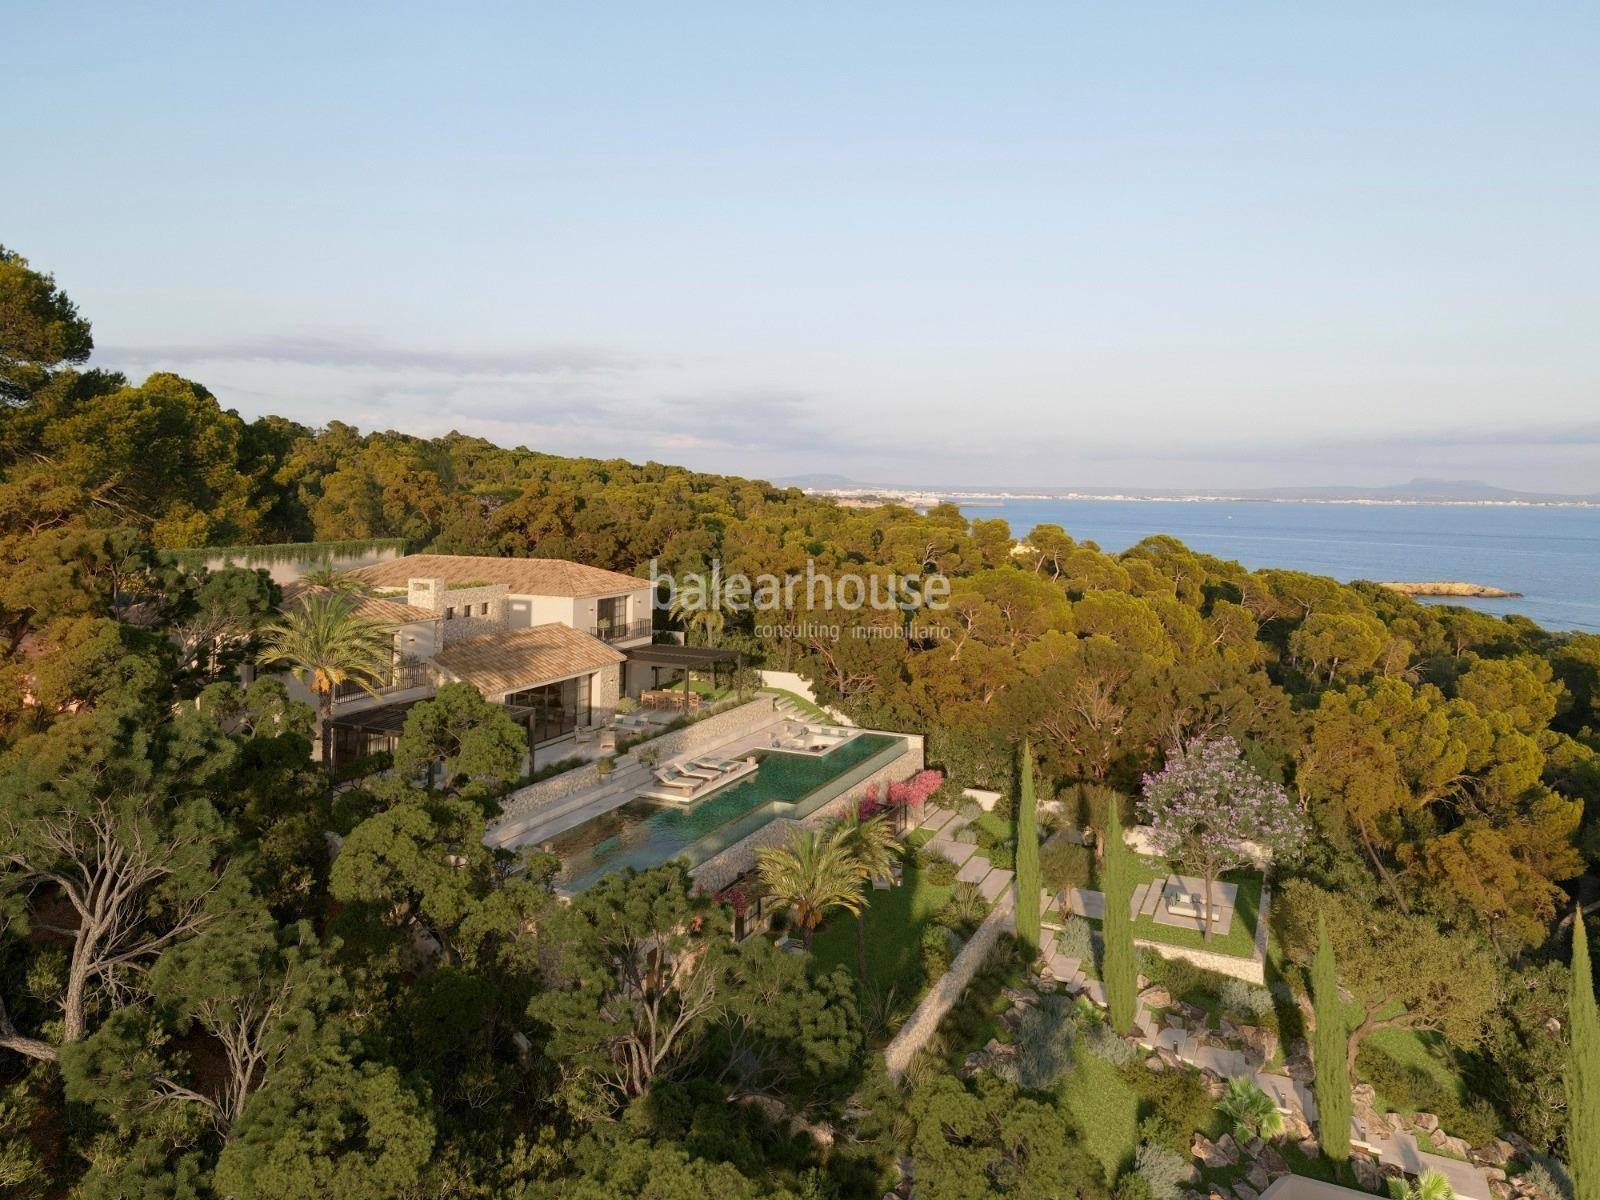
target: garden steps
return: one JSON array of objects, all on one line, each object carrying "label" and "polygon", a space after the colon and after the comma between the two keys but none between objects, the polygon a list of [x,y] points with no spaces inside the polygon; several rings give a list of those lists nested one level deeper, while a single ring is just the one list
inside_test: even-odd
[{"label": "garden steps", "polygon": [[991,871],[979,883],[980,892],[986,901],[992,903],[1011,886],[1014,876],[1014,872],[1002,869],[996,869]]},{"label": "garden steps", "polygon": [[962,843],[937,835],[924,844],[924,849],[940,855],[959,868],[965,864],[975,855],[976,847],[968,843]]},{"label": "garden steps", "polygon": [[[991,872],[992,868],[988,860],[973,852],[965,860],[957,872],[956,879],[959,882],[979,883]],[[952,845],[960,846],[960,843],[952,843]]]},{"label": "garden steps", "polygon": [[1165,887],[1166,880],[1162,879],[1148,885],[1148,890],[1142,906],[1136,911],[1135,916],[1146,916],[1153,917],[1158,909]]}]

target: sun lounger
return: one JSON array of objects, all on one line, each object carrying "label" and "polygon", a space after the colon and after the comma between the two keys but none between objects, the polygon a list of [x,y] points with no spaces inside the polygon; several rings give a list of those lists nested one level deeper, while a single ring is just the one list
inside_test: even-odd
[{"label": "sun lounger", "polygon": [[674,789],[680,789],[691,792],[702,786],[705,781],[705,777],[701,775],[688,775],[675,768],[670,768],[655,769],[652,773],[656,781],[664,787]]},{"label": "sun lounger", "polygon": [[691,761],[691,766],[703,768],[725,774],[739,769],[747,765],[743,760],[734,760],[711,757],[701,757]]}]

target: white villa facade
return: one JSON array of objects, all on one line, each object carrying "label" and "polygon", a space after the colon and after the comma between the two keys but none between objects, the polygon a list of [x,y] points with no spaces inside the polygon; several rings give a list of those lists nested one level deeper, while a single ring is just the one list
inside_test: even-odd
[{"label": "white villa facade", "polygon": [[[418,554],[371,564],[347,573],[367,590],[350,598],[356,614],[394,627],[395,664],[392,676],[372,693],[356,685],[343,686],[336,697],[330,731],[335,764],[392,748],[410,706],[435,694],[441,685],[458,680],[473,684],[488,700],[505,705],[529,731],[530,750],[546,746],[610,720],[628,687],[628,650],[641,650],[652,643],[652,589],[648,580],[562,560]],[[631,689],[635,695],[647,681],[641,670]],[[290,585],[290,599],[310,589]],[[291,685],[302,698],[311,698],[298,682]]]}]

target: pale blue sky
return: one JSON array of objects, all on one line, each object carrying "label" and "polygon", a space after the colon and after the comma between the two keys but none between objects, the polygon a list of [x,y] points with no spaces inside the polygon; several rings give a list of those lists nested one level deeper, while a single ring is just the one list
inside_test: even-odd
[{"label": "pale blue sky", "polygon": [[0,198],[0,239],[56,274],[95,323],[100,362],[140,375],[163,366],[198,378],[238,410],[434,433],[454,428],[557,452],[648,457],[752,474],[834,471],[870,481],[1175,486],[1402,481],[1415,475],[1482,478],[1511,487],[1600,491],[1600,6],[1588,4],[905,4],[221,5],[12,3],[3,16],[7,85],[0,126],[12,178]]}]

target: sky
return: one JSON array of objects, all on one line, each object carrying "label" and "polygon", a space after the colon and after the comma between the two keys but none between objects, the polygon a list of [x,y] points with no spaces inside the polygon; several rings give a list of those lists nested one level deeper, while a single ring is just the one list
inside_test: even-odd
[{"label": "sky", "polygon": [[556,453],[617,456],[769,478],[823,472],[881,484],[1194,487],[1386,484],[1426,475],[1544,491],[1600,492],[1600,6],[1591,3],[1101,4],[637,4],[133,5],[9,0],[0,19],[8,80],[0,121],[12,178],[0,195],[0,241],[52,273],[94,323],[97,363],[140,377],[168,369],[200,381],[238,412],[433,434],[454,429]]}]

